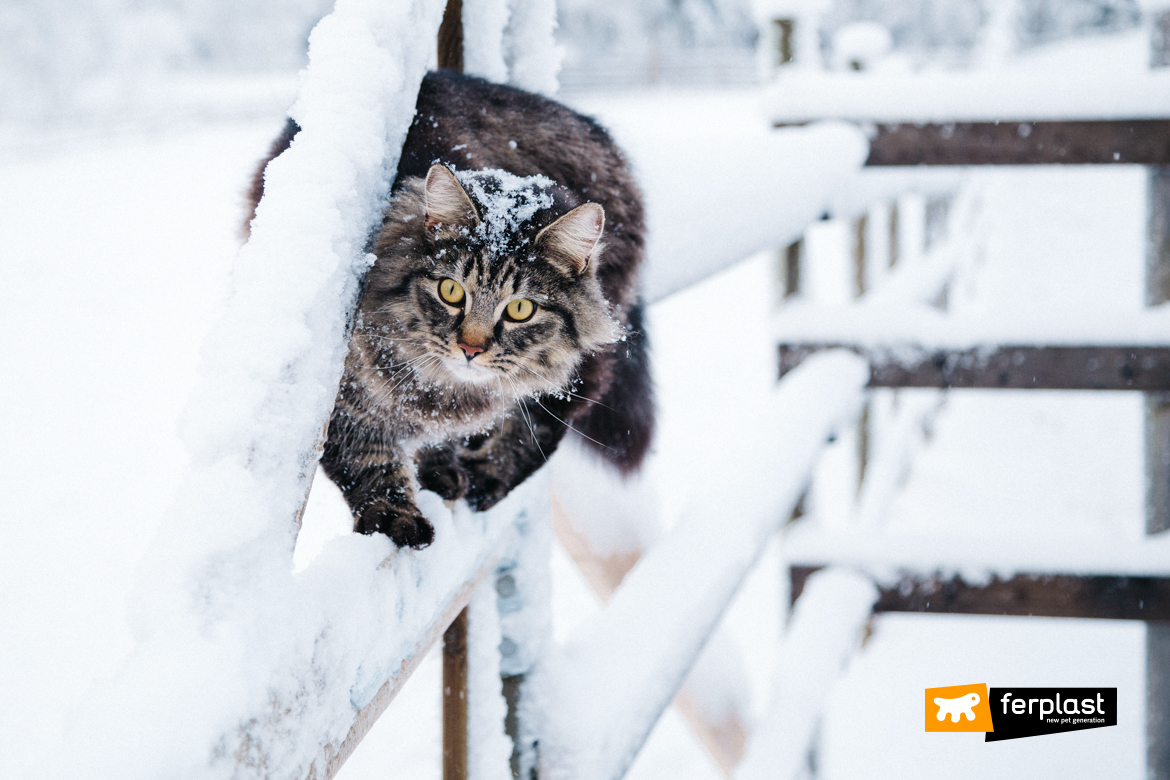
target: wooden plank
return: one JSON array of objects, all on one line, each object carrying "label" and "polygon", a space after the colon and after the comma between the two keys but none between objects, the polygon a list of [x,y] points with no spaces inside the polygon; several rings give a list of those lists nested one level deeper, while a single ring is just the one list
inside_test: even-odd
[{"label": "wooden plank", "polygon": [[443,780],[468,780],[468,611],[465,606],[443,634],[442,713],[442,733],[443,755],[442,762]]},{"label": "wooden plank", "polygon": [[446,69],[462,72],[464,63],[463,50],[463,43],[462,0],[448,0],[437,36],[437,64],[440,69]]},{"label": "wooden plank", "polygon": [[1019,121],[910,124],[877,124],[872,132],[867,166],[939,166],[1081,164],[1115,164],[1170,165],[1170,119],[1133,119],[1092,121]]},{"label": "wooden plank", "polygon": [[[937,573],[925,574],[905,574],[893,584],[879,584],[880,596],[874,608],[874,612],[895,612],[1083,618],[1156,621],[1170,621],[1170,578],[1160,577],[1042,575],[1020,574],[1005,580],[994,576],[988,583],[977,584],[967,583],[958,575],[947,578]],[[792,601],[798,598],[808,577],[821,566],[792,566],[790,572]]]},{"label": "wooden plank", "polygon": [[781,378],[813,353],[832,348],[845,348],[867,357],[871,365],[870,387],[968,388],[1010,389],[1170,391],[1170,348],[1135,346],[1008,346],[962,350],[926,349],[910,346],[869,349],[855,345],[831,344],[780,344],[779,349],[779,373]]}]

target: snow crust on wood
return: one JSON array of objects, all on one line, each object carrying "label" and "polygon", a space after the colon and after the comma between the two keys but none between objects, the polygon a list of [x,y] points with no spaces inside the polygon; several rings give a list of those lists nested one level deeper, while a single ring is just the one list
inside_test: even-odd
[{"label": "snow crust on wood", "polygon": [[822,213],[836,192],[859,170],[868,153],[868,143],[857,128],[837,123],[823,123],[805,128],[770,130],[762,123],[716,134],[683,129],[664,134],[660,122],[646,122],[639,127],[631,123],[618,128],[616,136],[628,151],[646,198],[648,232],[643,282],[644,298],[653,303],[759,251],[783,246],[799,238],[807,224]]},{"label": "snow crust on wood", "polygon": [[560,86],[558,77],[564,56],[563,48],[557,44],[554,35],[557,24],[557,14],[555,0],[511,0],[511,14],[504,37],[504,49],[509,67],[509,83],[519,88],[549,96],[554,95]]},{"label": "snow crust on wood", "polygon": [[1078,346],[1106,345],[1129,346],[1170,346],[1170,306],[1160,306],[1144,310],[1061,310],[1053,308],[999,314],[993,319],[977,310],[949,313],[924,305],[910,306],[889,300],[868,304],[829,306],[797,302],[787,305],[776,321],[775,335],[781,343],[843,343],[869,347],[881,353],[913,359],[921,349],[941,348],[960,349],[987,347],[989,351],[998,345],[1055,345]]},{"label": "snow crust on wood", "polygon": [[364,245],[382,210],[444,7],[439,0],[392,4],[368,0],[339,0],[336,10],[319,24],[310,37],[310,63],[291,114],[303,128],[290,149],[267,168],[267,192],[236,264],[232,296],[203,350],[202,376],[182,425],[192,467],[148,554],[131,606],[139,645],[115,677],[85,695],[69,734],[76,751],[60,758],[61,775],[130,778],[304,776],[315,759],[322,773],[324,745],[340,746],[359,711],[443,629],[438,623],[467,580],[483,570],[514,518],[523,490],[489,514],[472,516],[464,507],[451,514],[434,495],[422,493],[419,504],[436,525],[436,544],[428,550],[399,552],[382,566],[393,546],[383,537],[349,537],[333,541],[310,567],[294,578],[291,561],[296,514],[315,464],[315,447],[332,406],[345,354],[345,324],[369,259]]},{"label": "snow crust on wood", "polygon": [[803,776],[807,755],[829,696],[845,665],[857,646],[878,594],[876,587],[867,577],[842,569],[827,569],[812,575],[797,602],[791,622],[780,648],[778,674],[769,713],[753,733],[744,759],[735,773],[736,780],[795,780]]},{"label": "snow crust on wood", "polygon": [[777,123],[800,123],[826,119],[894,123],[902,122],[927,123],[990,121],[1088,120],[1170,118],[1170,73],[1154,71],[1139,74],[1107,69],[1096,71],[1084,69],[1074,73],[1046,71],[986,70],[955,72],[870,74],[806,71],[778,78],[768,94],[770,117]]},{"label": "snow crust on wood", "polygon": [[501,639],[500,614],[497,608],[496,582],[494,577],[488,577],[476,590],[468,606],[468,780],[511,780],[509,761],[512,750],[511,740],[504,733],[504,724],[507,708],[503,696],[500,672],[500,651]]},{"label": "snow crust on wood", "polygon": [[463,61],[465,73],[499,83],[507,82],[508,66],[505,59],[504,40],[510,13],[508,0],[470,0],[462,5],[463,41]]},{"label": "snow crust on wood", "polygon": [[232,778],[306,777],[315,763],[316,777],[325,777],[325,764],[340,750],[360,711],[380,696],[376,706],[382,708],[470,596],[473,584],[493,567],[530,492],[524,486],[489,513],[474,514],[461,505],[452,514],[433,493],[420,493],[420,507],[436,525],[436,542],[427,550],[394,552],[387,538],[352,535],[333,539],[301,574],[276,579],[252,599],[237,598],[232,614],[201,622],[181,613],[130,655],[120,673],[91,692],[67,736],[78,751],[66,759],[60,775],[131,778],[185,777]]},{"label": "snow crust on wood", "polygon": [[860,568],[886,582],[896,582],[899,571],[959,573],[969,582],[982,582],[994,574],[1006,579],[1019,573],[1042,574],[1170,576],[1170,539],[1155,537],[1148,539],[1087,538],[1081,537],[1056,538],[1050,534],[1021,532],[1012,536],[942,533],[937,535],[860,527],[827,529],[807,526],[794,528],[785,536],[786,554],[792,563],[813,565],[836,564]]},{"label": "snow crust on wood", "polygon": [[[537,669],[545,728],[541,742],[542,778],[620,778],[664,708],[668,705],[729,602],[768,539],[798,500],[816,457],[831,433],[858,412],[868,371],[863,361],[847,353],[832,352],[812,358],[782,381],[769,405],[747,429],[725,432],[742,442],[738,458],[717,465],[722,490],[694,498],[677,525],[631,571],[605,610],[584,625]],[[769,478],[759,479],[760,463],[769,463]]]}]

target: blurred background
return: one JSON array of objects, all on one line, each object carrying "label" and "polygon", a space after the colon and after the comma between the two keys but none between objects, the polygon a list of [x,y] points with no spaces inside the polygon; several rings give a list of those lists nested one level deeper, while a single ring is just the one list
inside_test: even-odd
[{"label": "blurred background", "polygon": [[[566,55],[561,78],[564,92],[656,85],[747,85],[768,80],[778,66],[792,63],[826,69],[865,67],[924,69],[968,67],[1008,52],[1021,52],[1067,38],[1111,34],[1140,26],[1143,12],[1135,0],[712,0],[563,0],[559,5],[559,38]],[[305,64],[306,38],[314,23],[332,7],[328,0],[9,0],[0,7],[0,112],[5,127],[124,122],[261,111],[286,93],[271,93]]]}]

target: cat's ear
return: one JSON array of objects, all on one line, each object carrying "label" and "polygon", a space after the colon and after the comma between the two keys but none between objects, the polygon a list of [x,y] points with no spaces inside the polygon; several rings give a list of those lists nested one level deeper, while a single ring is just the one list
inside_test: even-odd
[{"label": "cat's ear", "polygon": [[471,227],[478,223],[479,217],[475,207],[468,195],[453,173],[443,164],[435,164],[429,169],[425,184],[425,227],[428,232],[433,232],[444,226],[449,228],[462,226]]},{"label": "cat's ear", "polygon": [[542,230],[537,237],[537,245],[549,253],[552,261],[563,265],[571,274],[581,274],[588,268],[591,260],[599,246],[599,242],[604,229],[604,209],[597,203],[585,203],[564,215]]}]

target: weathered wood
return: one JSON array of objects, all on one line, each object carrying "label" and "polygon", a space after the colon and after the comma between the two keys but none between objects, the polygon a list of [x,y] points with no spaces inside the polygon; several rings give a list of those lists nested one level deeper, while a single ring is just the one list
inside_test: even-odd
[{"label": "weathered wood", "polygon": [[870,387],[892,387],[1018,389],[1170,391],[1170,348],[1134,346],[1002,346],[994,349],[926,350],[913,347],[886,347],[877,351],[854,345],[830,344],[781,344],[779,348],[779,373],[782,377],[811,355],[824,349],[845,348],[867,357],[871,365]]},{"label": "weathered wood", "polygon": [[[1147,776],[1152,780],[1170,780],[1170,673],[1170,625],[1162,624],[1147,624],[1146,650]],[[1145,398],[1144,429],[1145,508],[1146,534],[1151,535],[1165,533],[1170,526],[1170,393],[1146,393]],[[1147,215],[1145,303],[1150,307],[1170,301],[1170,168],[1154,167],[1147,170]],[[1165,65],[1167,60],[1166,34],[1170,29],[1170,15],[1163,13],[1156,20],[1152,59],[1155,66]]]},{"label": "weathered wood", "polygon": [[[937,573],[927,574],[907,574],[894,583],[879,585],[881,595],[874,608],[875,612],[899,612],[1110,619],[1154,621],[1170,621],[1170,578],[1160,577],[1037,575],[1020,574],[1005,580],[995,577],[983,584],[967,583],[958,575],[947,578]],[[807,579],[820,566],[792,566],[790,572],[792,601],[798,598]]]},{"label": "weathered wood", "polygon": [[1089,121],[1019,121],[910,124],[876,124],[872,132],[867,166],[931,166],[1086,164],[1115,164],[1170,165],[1170,120],[1158,119]]},{"label": "weathered wood", "polygon": [[1146,624],[1146,678],[1147,779],[1152,780],[1163,780],[1170,777],[1170,703],[1170,623],[1159,621]]},{"label": "weathered wood", "polygon": [[443,636],[443,667],[442,680],[443,690],[442,705],[443,780],[468,780],[468,610],[464,608],[446,630]]},{"label": "weathered wood", "polygon": [[438,34],[437,45],[437,64],[440,69],[446,69],[462,72],[464,67],[463,44],[462,0],[448,0]]}]

